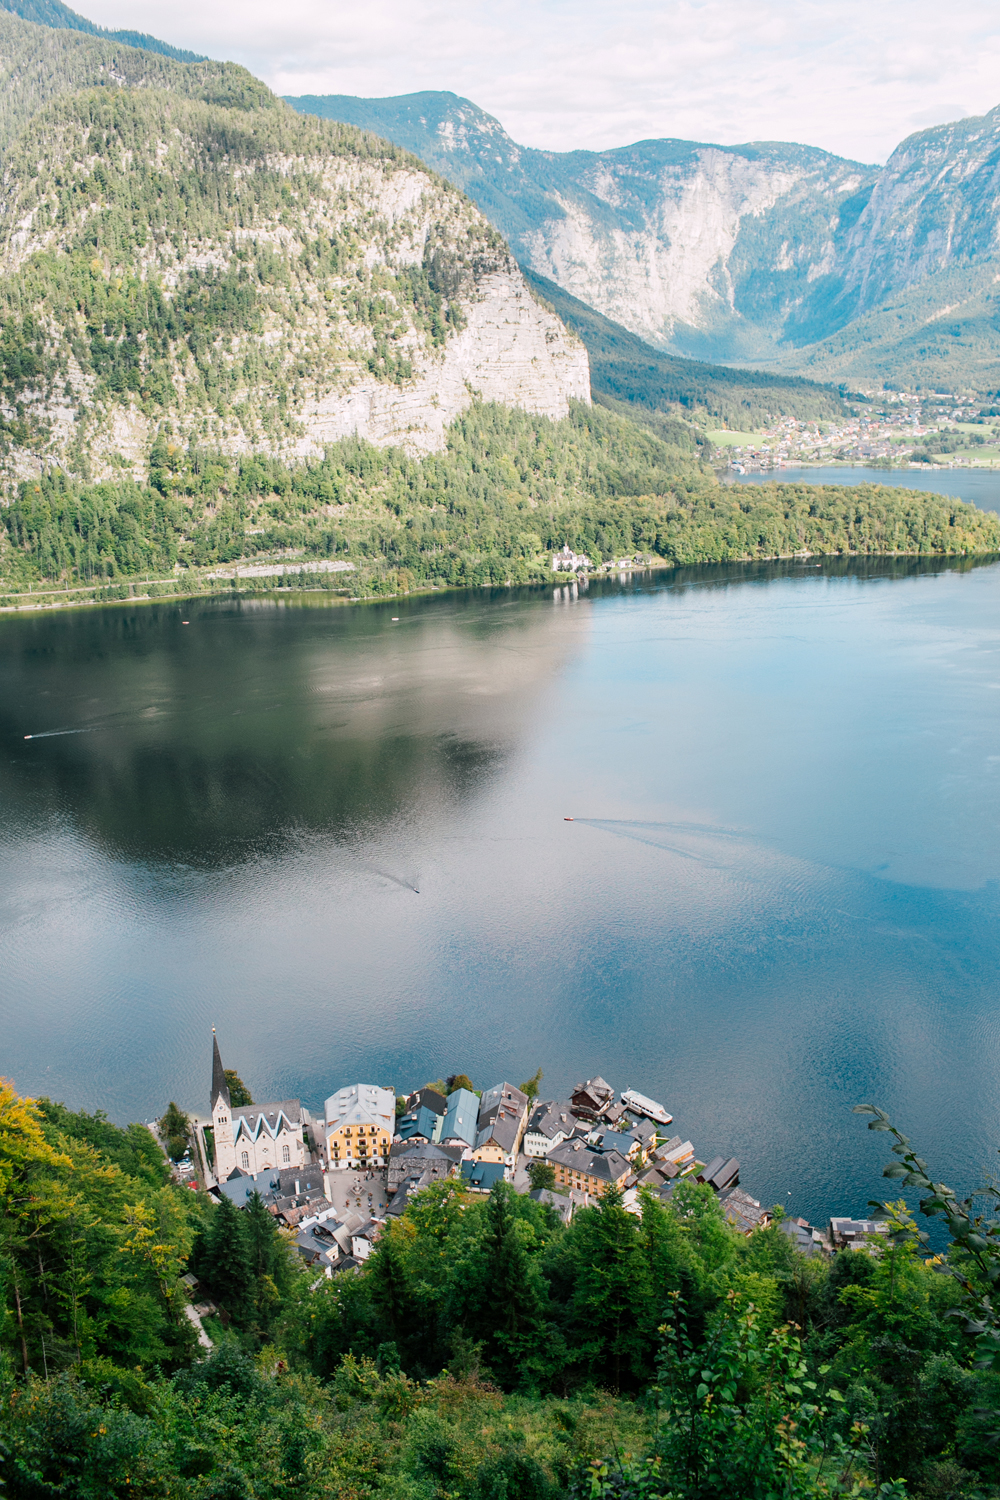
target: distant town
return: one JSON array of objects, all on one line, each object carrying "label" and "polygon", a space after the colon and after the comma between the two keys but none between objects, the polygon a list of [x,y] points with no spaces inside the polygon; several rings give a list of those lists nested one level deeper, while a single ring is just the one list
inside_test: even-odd
[{"label": "distant town", "polygon": [[841,422],[783,419],[759,434],[713,431],[710,436],[721,456],[726,455],[731,473],[765,472],[789,465],[845,463],[897,467],[923,466],[946,467],[994,467],[1000,460],[1000,408],[972,397],[942,392],[927,394],[902,391],[869,392],[869,404]]},{"label": "distant town", "polygon": [[[504,1080],[478,1092],[466,1075],[454,1075],[399,1097],[392,1087],[357,1082],[337,1089],[325,1102],[322,1117],[314,1117],[296,1098],[255,1104],[238,1076],[224,1068],[218,1041],[213,1032],[210,1113],[191,1122],[174,1169],[178,1179],[244,1209],[255,1193],[284,1227],[293,1232],[299,1255],[329,1278],[362,1267],[387,1222],[402,1215],[419,1194],[436,1183],[453,1181],[472,1194],[487,1194],[500,1182],[549,1206],[566,1223],[613,1188],[628,1211],[639,1214],[644,1192],[667,1203],[682,1183],[695,1181],[716,1194],[726,1220],[746,1236],[778,1219],[780,1228],[806,1255],[827,1255],[845,1247],[868,1248],[886,1227],[877,1221],[833,1217],[822,1230],[784,1211],[769,1210],[740,1185],[740,1164],[735,1158],[702,1152],[672,1129],[674,1119],[663,1104],[629,1088],[620,1094],[600,1076],[582,1080],[561,1101],[541,1098],[542,1072],[518,1087]],[[175,1156],[161,1128],[153,1125],[169,1155]]]}]

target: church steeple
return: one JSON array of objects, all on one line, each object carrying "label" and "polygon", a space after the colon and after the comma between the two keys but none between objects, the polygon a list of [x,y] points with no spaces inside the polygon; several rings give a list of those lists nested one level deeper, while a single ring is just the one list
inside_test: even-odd
[{"label": "church steeple", "polygon": [[211,1113],[215,1114],[217,1103],[221,1097],[226,1107],[227,1111],[231,1109],[229,1090],[220,1054],[215,1028],[213,1026],[213,1061],[211,1103]]}]

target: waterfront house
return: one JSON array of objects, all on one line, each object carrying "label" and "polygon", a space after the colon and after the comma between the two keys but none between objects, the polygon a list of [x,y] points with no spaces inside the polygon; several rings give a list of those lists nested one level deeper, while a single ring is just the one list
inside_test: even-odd
[{"label": "waterfront house", "polygon": [[554,1167],[557,1187],[568,1187],[599,1196],[611,1186],[622,1188],[630,1174],[630,1164],[626,1157],[614,1150],[604,1154],[591,1149],[584,1140],[577,1138],[566,1141],[549,1153],[548,1159]]},{"label": "waterfront house", "polygon": [[580,569],[586,569],[592,566],[591,560],[587,555],[575,553],[567,544],[559,551],[554,553],[552,557],[552,565],[553,571],[576,571]]},{"label": "waterfront house", "polygon": [[394,1091],[373,1085],[356,1084],[341,1089],[325,1101],[325,1153],[329,1171],[351,1168],[363,1170],[387,1165],[396,1123]]},{"label": "waterfront house", "polygon": [[829,1222],[828,1235],[829,1242],[834,1250],[845,1249],[871,1251],[877,1242],[878,1237],[889,1235],[889,1225],[887,1221],[857,1220],[846,1218],[831,1218]]},{"label": "waterfront house", "polygon": [[478,1161],[502,1162],[508,1169],[514,1166],[527,1123],[529,1103],[527,1095],[512,1085],[505,1082],[493,1087],[482,1095],[478,1118],[478,1127],[473,1156]]},{"label": "waterfront house", "polygon": [[447,1110],[438,1139],[445,1144],[473,1147],[476,1141],[480,1101],[476,1094],[465,1088],[458,1088],[447,1097]]},{"label": "waterfront house", "polygon": [[572,1135],[577,1123],[571,1112],[569,1103],[541,1102],[535,1105],[528,1120],[523,1140],[524,1153],[533,1158],[544,1157],[555,1147]]},{"label": "waterfront house", "polygon": [[614,1104],[614,1090],[599,1076],[591,1080],[575,1085],[572,1091],[570,1105],[572,1114],[582,1119],[595,1120],[609,1107]]},{"label": "waterfront house", "polygon": [[428,1086],[409,1095],[406,1100],[406,1107],[408,1112],[424,1108],[428,1109],[434,1114],[443,1116],[447,1110],[447,1099],[438,1091]]},{"label": "waterfront house", "polygon": [[427,1105],[421,1104],[403,1114],[396,1122],[396,1136],[403,1141],[419,1138],[427,1142],[436,1142],[440,1140],[446,1116],[444,1112],[438,1112]]},{"label": "waterfront house", "polygon": [[286,1166],[299,1167],[305,1163],[306,1153],[303,1138],[303,1119],[300,1101],[296,1099],[233,1107],[216,1035],[213,1027],[213,1050],[211,1104],[214,1146],[214,1172],[219,1183],[224,1182],[235,1169],[254,1174]]},{"label": "waterfront house", "polygon": [[717,1193],[723,1193],[739,1185],[739,1162],[735,1159],[727,1159],[718,1155],[706,1166],[696,1174],[696,1180],[701,1183],[706,1183]]},{"label": "waterfront house", "polygon": [[740,1187],[736,1187],[719,1199],[725,1216],[732,1225],[743,1233],[748,1235],[758,1228],[766,1228],[771,1222],[771,1215],[769,1211],[762,1208],[758,1200],[754,1199]]}]

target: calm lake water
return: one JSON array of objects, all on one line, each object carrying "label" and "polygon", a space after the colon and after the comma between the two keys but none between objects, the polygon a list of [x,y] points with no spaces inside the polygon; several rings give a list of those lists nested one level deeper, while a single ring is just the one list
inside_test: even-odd
[{"label": "calm lake water", "polygon": [[21,1087],[125,1120],[158,1114],[170,1098],[193,1110],[208,1107],[211,1027],[258,1100],[299,1094],[310,1107],[351,1079],[409,1087],[459,1069],[483,1086],[544,1070],[547,1094],[595,1072],[664,1100],[701,1154],[735,1153],[750,1191],[815,1217],[862,1210],[881,1187],[882,1148],[850,1108],[868,1098],[891,1108],[941,1174],[965,1185],[994,1162],[1000,1129],[1000,567],[898,563],[703,570],[570,591],[504,592],[345,608],[309,599],[127,607],[0,619],[0,1069]]},{"label": "calm lake water", "polygon": [[954,496],[987,510],[1000,511],[1000,470],[945,469],[928,472],[923,469],[896,471],[859,466],[791,467],[769,474],[726,475],[729,479],[739,483],[798,482],[825,484],[857,484],[878,483]]}]

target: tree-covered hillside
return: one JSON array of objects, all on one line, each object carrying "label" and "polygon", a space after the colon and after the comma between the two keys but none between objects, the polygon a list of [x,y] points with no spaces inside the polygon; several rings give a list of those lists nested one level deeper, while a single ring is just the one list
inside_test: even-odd
[{"label": "tree-covered hillside", "polygon": [[243,109],[274,107],[278,102],[264,84],[236,64],[212,62],[184,64],[136,47],[74,30],[34,25],[5,10],[0,10],[0,159],[15,139],[48,103],[61,96],[94,86],[110,91],[150,87]]},{"label": "tree-covered hillside", "polygon": [[806,379],[778,375],[765,371],[700,363],[662,352],[561,289],[556,283],[525,269],[527,282],[585,342],[590,360],[592,394],[601,401],[625,403],[639,420],[644,411],[680,411],[686,415],[705,414],[714,424],[748,432],[785,416],[804,421],[837,419],[845,414],[838,390]]},{"label": "tree-covered hillside", "polygon": [[3,0],[2,8],[26,21],[51,28],[72,30],[118,42],[130,47],[146,50],[186,63],[208,61],[204,56],[184,49],[178,49],[147,34],[129,30],[108,30],[98,26],[71,9],[60,0]]},{"label": "tree-covered hillside", "polygon": [[[376,1500],[818,1500],[832,1496],[994,1500],[1000,1493],[994,1440],[1000,1381],[989,1352],[995,1317],[978,1309],[997,1257],[960,1204],[949,1199],[951,1247],[931,1258],[902,1202],[891,1209],[893,1230],[873,1251],[807,1257],[778,1224],[742,1236],[726,1220],[711,1187],[683,1181],[665,1202],[645,1190],[634,1214],[613,1191],[563,1224],[552,1209],[499,1184],[488,1197],[446,1180],[423,1190],[383,1232],[367,1262],[330,1280],[306,1263],[258,1197],[244,1211],[168,1181],[166,1163],[145,1127],[121,1128],[46,1100],[33,1104],[0,1082],[0,1483],[11,1500]],[[190,1299],[198,1302],[212,1350],[197,1344]],[[920,1167],[904,1156],[897,1169],[921,1178]]]},{"label": "tree-covered hillside", "polygon": [[[1000,552],[1000,518],[949,498],[875,485],[852,489],[791,484],[723,486],[697,458],[613,413],[580,405],[561,423],[503,407],[475,405],[450,428],[446,452],[418,459],[350,439],[331,447],[323,460],[290,467],[259,455],[238,460],[161,437],[153,448],[148,486],[126,479],[89,487],[57,473],[21,485],[16,500],[0,514],[0,586],[10,602],[31,588],[110,586],[128,591],[129,580],[164,579],[152,591],[213,587],[204,574],[225,563],[229,576],[264,555],[295,571],[308,559],[351,564],[348,592],[353,595],[406,591],[419,586],[477,586],[551,580],[551,553],[566,544],[599,563],[636,555],[676,565],[780,557],[806,551],[820,555],[982,555]],[[342,587],[345,578],[329,574],[309,580],[312,586]],[[274,588],[276,580],[245,576],[239,587]]]}]

